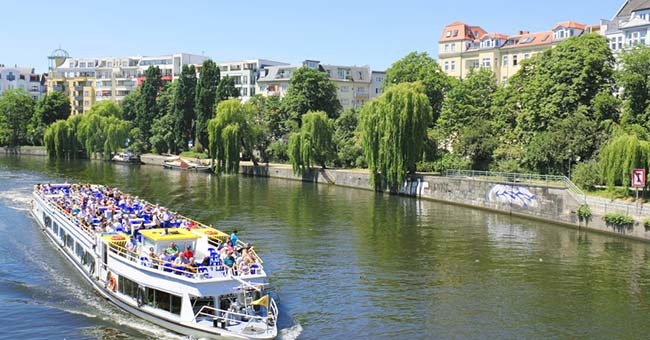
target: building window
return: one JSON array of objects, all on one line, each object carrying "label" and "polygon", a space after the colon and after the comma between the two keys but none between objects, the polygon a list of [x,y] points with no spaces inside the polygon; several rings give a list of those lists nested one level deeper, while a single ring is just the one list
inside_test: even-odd
[{"label": "building window", "polygon": [[345,98],[346,99],[342,99],[341,102],[342,105],[349,105],[349,99]]},{"label": "building window", "polygon": [[507,67],[508,65],[508,56],[506,55],[507,56],[503,56],[503,66]]},{"label": "building window", "polygon": [[90,104],[88,100],[84,101],[84,106],[89,106]]},{"label": "building window", "polygon": [[89,95],[89,91],[84,91],[84,96],[88,97]]},{"label": "building window", "polygon": [[483,58],[482,63],[482,67],[486,68],[490,68],[491,66],[491,59],[489,58]]},{"label": "building window", "polygon": [[244,87],[242,87],[241,90],[241,95],[244,96],[248,96],[248,88]]},{"label": "building window", "polygon": [[456,45],[457,44],[453,43],[451,45],[451,52],[455,52],[455,49]]},{"label": "building window", "polygon": [[513,66],[517,66],[518,64],[517,55],[513,55]]},{"label": "building window", "polygon": [[349,92],[349,87],[347,86],[341,86],[340,89],[341,92]]},{"label": "building window", "polygon": [[445,61],[444,64],[444,70],[447,71],[449,70],[449,61]]},{"label": "building window", "polygon": [[525,54],[524,55],[524,60],[528,60],[530,57],[531,56],[527,53]]},{"label": "building window", "polygon": [[242,76],[242,83],[244,84],[248,84],[248,76]]},{"label": "building window", "polygon": [[358,73],[359,80],[363,80],[363,73],[364,72],[360,71]]},{"label": "building window", "polygon": [[380,93],[380,89],[379,88],[375,88],[375,93],[378,94]]},{"label": "building window", "polygon": [[444,51],[447,52],[449,51],[449,44],[445,44],[444,47]]},{"label": "building window", "polygon": [[454,71],[455,69],[455,61],[451,61],[451,71]]}]

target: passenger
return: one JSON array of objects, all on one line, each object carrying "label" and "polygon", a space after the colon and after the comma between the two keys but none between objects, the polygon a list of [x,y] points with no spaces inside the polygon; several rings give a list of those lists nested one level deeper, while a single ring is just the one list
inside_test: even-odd
[{"label": "passenger", "polygon": [[181,253],[176,259],[174,262],[175,265],[185,265],[189,264],[189,260]]},{"label": "passenger", "polygon": [[167,247],[165,251],[168,255],[173,256],[177,256],[179,255],[179,251],[174,242],[171,242],[168,248]]},{"label": "passenger", "polygon": [[211,260],[210,256],[205,256],[202,261],[202,265],[205,266],[209,266],[211,261]]},{"label": "passenger", "polygon": [[232,241],[230,240],[228,240],[226,246],[226,247],[230,252],[234,251],[234,247]]},{"label": "passenger", "polygon": [[232,252],[229,251],[226,257],[223,262],[227,270],[230,274],[236,275],[236,263]]},{"label": "passenger", "polygon": [[164,250],[158,257],[161,262],[170,262],[171,260],[171,256]]},{"label": "passenger", "polygon": [[131,252],[136,252],[137,248],[137,242],[133,236],[131,236],[125,246],[127,250],[128,250]]},{"label": "passenger", "polygon": [[231,241],[233,247],[237,245],[238,237],[237,235],[238,231],[236,230],[234,230],[230,237],[230,241]]},{"label": "passenger", "polygon": [[189,259],[194,257],[194,255],[191,249],[191,245],[188,245],[183,253],[184,257]]},{"label": "passenger", "polygon": [[193,256],[189,260],[188,264],[186,266],[188,271],[193,272],[191,273],[196,273],[197,271],[197,265]]}]

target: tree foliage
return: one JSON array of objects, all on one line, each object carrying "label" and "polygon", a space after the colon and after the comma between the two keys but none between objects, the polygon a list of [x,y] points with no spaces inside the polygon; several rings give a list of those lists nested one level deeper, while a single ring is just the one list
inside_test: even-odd
[{"label": "tree foliage", "polygon": [[171,152],[174,150],[176,141],[176,132],[172,128],[175,124],[175,117],[174,112],[175,108],[174,103],[174,98],[178,84],[177,82],[172,82],[170,83],[166,83],[158,99],[158,105],[160,110],[160,114],[153,122],[151,129],[151,135],[149,142],[155,152],[162,153]]},{"label": "tree foliage", "polygon": [[178,154],[185,149],[189,140],[192,140],[194,132],[193,126],[195,111],[196,83],[197,83],[195,67],[192,65],[184,65],[176,86],[173,100],[174,106],[174,134],[176,138],[174,146],[174,152]]},{"label": "tree foliage", "polygon": [[634,169],[649,169],[650,161],[650,142],[641,140],[635,135],[624,134],[610,140],[608,143],[604,144],[600,152],[600,175],[609,188],[620,185],[626,188],[630,186],[632,171]]},{"label": "tree foliage", "polygon": [[344,111],[336,120],[334,123],[334,131],[333,140],[336,147],[336,152],[337,156],[335,160],[335,165],[337,166],[349,168],[356,167],[363,167],[365,162],[359,134],[357,130],[359,113],[356,110],[350,109]]},{"label": "tree foliage", "polygon": [[197,143],[205,148],[208,144],[207,122],[214,117],[214,110],[216,106],[217,92],[220,80],[220,71],[218,66],[211,60],[209,59],[203,62],[200,75],[196,89],[195,108],[196,130],[195,134]]},{"label": "tree foliage", "polygon": [[293,133],[290,138],[288,148],[289,159],[296,173],[310,170],[313,162],[325,168],[326,162],[330,160],[333,154],[334,148],[332,139],[333,129],[333,124],[332,120],[328,118],[327,113],[323,111],[309,112],[302,116],[302,126],[300,132]]},{"label": "tree foliage", "polygon": [[27,143],[28,139],[28,125],[33,114],[34,110],[34,102],[27,91],[20,89],[10,89],[2,92],[0,96],[0,145],[6,145],[11,147],[15,147]]},{"label": "tree foliage", "polygon": [[[360,128],[363,148],[370,172],[372,184],[379,189],[387,188],[395,192],[405,180],[407,175],[415,171],[416,162],[420,160],[422,155],[422,146],[425,139],[427,126],[432,117],[432,110],[423,83],[402,83],[391,87],[378,98],[362,108],[360,115]],[[376,176],[380,174],[380,182],[376,181]]]},{"label": "tree foliage", "polygon": [[624,89],[623,94],[624,103],[622,120],[625,125],[638,124],[643,126],[647,129],[650,129],[650,66],[650,49],[646,47],[637,47],[622,54],[622,67],[618,75],[619,85]]},{"label": "tree foliage", "polygon": [[147,150],[150,149],[149,140],[151,136],[151,126],[153,121],[158,117],[160,112],[157,101],[160,92],[163,87],[162,76],[161,70],[157,67],[150,66],[147,70],[145,74],[146,79],[143,82],[140,90],[141,94],[136,112],[135,125],[139,130],[140,134],[137,138],[140,145]]},{"label": "tree foliage", "polygon": [[239,172],[240,152],[249,152],[255,140],[254,132],[250,124],[251,117],[254,115],[254,108],[246,104],[242,104],[238,99],[231,99],[219,103],[216,109],[216,117],[208,121],[209,147],[210,155],[213,161],[213,166],[216,173],[225,173],[234,174]]},{"label": "tree foliage", "polygon": [[306,67],[301,67],[294,71],[285,97],[282,101],[282,110],[288,114],[289,118],[298,123],[301,122],[301,117],[308,112],[324,111],[329,118],[336,119],[342,107],[337,97],[337,86],[328,78],[327,73]]},{"label": "tree foliage", "polygon": [[235,83],[235,79],[229,76],[225,76],[219,81],[218,86],[216,92],[217,101],[221,101],[240,97],[240,92],[238,88],[236,88]]},{"label": "tree foliage", "polygon": [[34,109],[34,113],[29,122],[28,133],[30,141],[33,145],[43,145],[43,135],[46,127],[58,120],[66,120],[70,115],[71,109],[69,99],[62,92],[54,91],[43,96],[37,101]]},{"label": "tree foliage", "polygon": [[429,103],[432,108],[433,118],[430,123],[433,124],[438,118],[443,101],[445,92],[448,88],[450,84],[450,79],[441,69],[437,62],[426,53],[411,52],[403,58],[392,64],[390,68],[386,71],[386,76],[383,86],[385,90],[397,84],[408,82],[421,82],[424,86],[424,90],[429,100]]}]

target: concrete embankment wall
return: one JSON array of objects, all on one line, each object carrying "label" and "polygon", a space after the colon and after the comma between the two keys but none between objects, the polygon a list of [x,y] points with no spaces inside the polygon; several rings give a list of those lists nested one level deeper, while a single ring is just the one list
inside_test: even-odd
[{"label": "concrete embankment wall", "polygon": [[31,146],[20,146],[22,147],[14,148],[2,147],[2,151],[7,154],[32,155],[33,156],[47,156],[47,152],[45,147]]},{"label": "concrete embankment wall", "polygon": [[[562,187],[517,183],[512,183],[470,178],[460,178],[426,175],[416,175],[409,179],[402,189],[400,194],[470,207],[483,209],[560,224],[567,226],[650,241],[650,232],[646,231],[640,219],[633,227],[625,229],[614,228],[606,225],[597,210],[588,222],[580,222],[576,213],[581,203],[568,189]],[[271,177],[344,186],[368,190],[374,190],[369,183],[369,172],[356,170],[315,170],[302,175],[295,175],[289,166],[264,166],[240,165],[241,174],[252,176]]]}]

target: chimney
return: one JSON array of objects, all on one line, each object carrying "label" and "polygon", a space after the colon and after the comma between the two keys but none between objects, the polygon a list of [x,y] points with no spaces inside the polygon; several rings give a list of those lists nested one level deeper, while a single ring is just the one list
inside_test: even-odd
[{"label": "chimney", "polygon": [[529,34],[529,31],[520,30],[519,33],[519,35],[522,35]]}]

